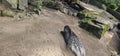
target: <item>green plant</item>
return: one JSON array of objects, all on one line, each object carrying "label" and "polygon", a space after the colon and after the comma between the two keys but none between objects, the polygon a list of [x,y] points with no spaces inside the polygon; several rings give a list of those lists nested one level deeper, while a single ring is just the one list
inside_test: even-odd
[{"label": "green plant", "polygon": [[112,4],[108,5],[108,7],[114,10],[114,11],[118,9],[119,7],[115,4]]},{"label": "green plant", "polygon": [[102,4],[102,8],[105,10],[107,10],[107,8],[105,4]]},{"label": "green plant", "polygon": [[94,18],[87,18],[83,21],[89,24],[90,24],[94,23],[92,21],[96,19]]},{"label": "green plant", "polygon": [[101,0],[101,2],[107,6],[109,8],[114,9],[112,10],[117,10],[120,6],[120,0]]},{"label": "green plant", "polygon": [[43,5],[41,0],[38,0],[37,3],[36,8],[33,10],[37,13],[40,14],[41,11],[42,13],[42,5]]},{"label": "green plant", "polygon": [[108,25],[104,25],[103,28],[102,35],[100,36],[104,36],[105,33],[109,30],[110,26]]}]

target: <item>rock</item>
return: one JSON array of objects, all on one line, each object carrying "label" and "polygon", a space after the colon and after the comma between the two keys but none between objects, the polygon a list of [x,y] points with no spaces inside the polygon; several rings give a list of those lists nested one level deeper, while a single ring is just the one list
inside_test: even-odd
[{"label": "rock", "polygon": [[103,23],[104,24],[109,24],[111,29],[112,29],[114,25],[118,24],[118,20],[113,16],[107,12],[105,11],[103,12],[98,16],[96,20],[99,22]]},{"label": "rock", "polygon": [[58,5],[60,11],[71,16],[77,16],[78,12],[78,11],[72,8],[66,3],[59,3],[59,7]]},{"label": "rock", "polygon": [[60,10],[64,9],[64,4],[61,2],[57,2],[56,7],[56,9]]},{"label": "rock", "polygon": [[2,16],[14,17],[15,15],[15,13],[13,11],[9,10],[3,10],[2,12]]},{"label": "rock", "polygon": [[62,13],[68,14],[68,9],[64,8],[60,10]]},{"label": "rock", "polygon": [[73,12],[72,13],[69,9],[68,11],[68,15],[72,16]]},{"label": "rock", "polygon": [[18,4],[18,0],[2,0],[2,3],[6,5],[4,6],[8,6],[7,7],[16,9]]},{"label": "rock", "polygon": [[81,11],[85,9],[80,5],[76,3],[74,4],[70,4],[70,7],[74,8],[76,10]]},{"label": "rock", "polygon": [[17,13],[18,17],[21,18],[25,18],[26,14],[27,13]]},{"label": "rock", "polygon": [[102,9],[107,10],[107,6],[106,6],[98,1],[99,0],[90,0],[89,3],[90,4],[91,4],[98,7],[98,8]]},{"label": "rock", "polygon": [[87,31],[92,34],[96,36],[100,39],[101,37],[102,31],[102,27],[98,27],[97,25],[92,25],[86,22],[81,22],[79,26]]},{"label": "rock", "polygon": [[[80,23],[80,24],[82,28],[85,28],[85,30],[87,30],[89,32],[93,33],[94,35],[96,35],[97,37],[101,38],[102,36],[104,36],[104,35],[109,29],[113,29],[114,25],[116,25],[119,22],[112,15],[106,12],[102,12],[100,13],[100,12],[96,12],[96,11],[89,11],[89,10],[84,10],[79,13],[78,16],[81,19],[82,22],[84,22],[82,24]],[[88,30],[87,28],[89,28]],[[89,31],[92,30],[92,31]],[[96,30],[96,29],[98,29]],[[87,28],[86,27],[87,27]]]},{"label": "rock", "polygon": [[111,13],[112,15],[120,21],[120,13],[109,8],[107,8],[107,12]]},{"label": "rock", "polygon": [[28,3],[32,3],[36,1],[33,0],[28,0]]},{"label": "rock", "polygon": [[28,7],[28,0],[2,0],[2,3],[6,5],[4,6],[10,7],[8,8],[18,9],[18,8],[23,10],[27,9],[25,8]]},{"label": "rock", "polygon": [[91,33],[100,39],[102,38],[100,37],[103,37],[106,33],[108,30],[109,32],[110,26],[106,24],[102,24],[102,23],[97,21],[94,19],[95,20],[91,19],[86,20],[88,21],[84,21],[80,23],[80,27]]},{"label": "rock", "polygon": [[79,18],[84,20],[84,18],[90,18],[88,19],[93,18],[95,18],[95,22],[96,20],[98,22],[106,25],[110,25],[111,30],[115,24],[116,25],[118,22],[118,20],[113,16],[107,12],[106,11],[99,13],[101,12],[92,11],[86,10],[82,10],[84,11],[81,11],[78,15]]},{"label": "rock", "polygon": [[85,9],[90,10],[88,11],[93,11],[100,12],[100,13],[104,11],[105,10],[100,9],[95,6],[88,4],[85,3],[80,1],[76,4],[78,4]]},{"label": "rock", "polygon": [[28,4],[35,6],[38,4],[34,1],[36,0],[28,0]]},{"label": "rock", "polygon": [[117,52],[118,51],[109,51],[111,52],[111,56],[119,56]]},{"label": "rock", "polygon": [[19,9],[25,10],[28,6],[28,0],[19,0]]},{"label": "rock", "polygon": [[77,17],[77,14],[79,13],[74,13],[71,15]]}]

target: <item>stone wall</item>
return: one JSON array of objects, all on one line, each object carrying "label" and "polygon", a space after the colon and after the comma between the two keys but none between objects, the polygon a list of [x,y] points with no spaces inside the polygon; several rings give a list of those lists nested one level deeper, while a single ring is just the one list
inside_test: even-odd
[{"label": "stone wall", "polygon": [[28,7],[28,0],[1,0],[4,5],[10,8],[18,9],[18,8],[23,10],[24,9],[26,8],[24,7]]}]

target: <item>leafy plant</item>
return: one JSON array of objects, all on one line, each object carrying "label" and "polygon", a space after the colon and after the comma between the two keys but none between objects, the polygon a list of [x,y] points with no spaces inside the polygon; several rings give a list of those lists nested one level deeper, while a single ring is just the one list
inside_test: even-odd
[{"label": "leafy plant", "polygon": [[101,0],[101,2],[107,6],[109,8],[114,9],[112,10],[117,10],[120,6],[120,0]]},{"label": "leafy plant", "polygon": [[42,5],[43,5],[41,0],[38,0],[37,3],[36,8],[33,10],[37,13],[40,14],[41,11],[42,13]]},{"label": "leafy plant", "polygon": [[94,11],[82,10],[84,11],[79,12],[77,16],[81,19],[88,18],[94,18],[101,13]]},{"label": "leafy plant", "polygon": [[110,26],[108,25],[104,25],[102,33],[101,37],[102,35],[103,37],[105,33],[109,30]]},{"label": "leafy plant", "polygon": [[86,22],[90,24],[94,23],[92,21],[96,19],[94,18],[88,18]]},{"label": "leafy plant", "polygon": [[115,4],[112,4],[108,5],[108,7],[114,10],[114,11],[118,9],[119,7]]}]

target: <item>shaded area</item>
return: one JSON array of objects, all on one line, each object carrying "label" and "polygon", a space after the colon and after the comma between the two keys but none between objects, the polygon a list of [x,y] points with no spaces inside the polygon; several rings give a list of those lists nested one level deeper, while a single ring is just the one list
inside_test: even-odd
[{"label": "shaded area", "polygon": [[5,0],[1,0],[3,2],[0,2],[6,6],[4,7],[11,9],[15,9],[13,8],[12,7],[12,6],[9,2]]},{"label": "shaded area", "polygon": [[101,29],[92,25],[91,25],[87,23],[82,22],[82,24],[81,22],[79,26],[84,29],[86,30],[100,39],[101,38],[102,28]]}]

